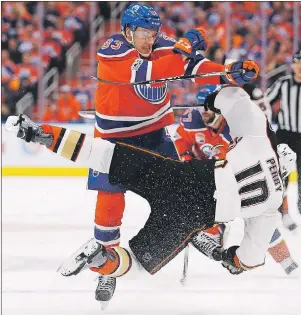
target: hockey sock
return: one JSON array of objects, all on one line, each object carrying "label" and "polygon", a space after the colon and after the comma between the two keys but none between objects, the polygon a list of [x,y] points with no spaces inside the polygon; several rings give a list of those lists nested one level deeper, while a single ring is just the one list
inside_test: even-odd
[{"label": "hockey sock", "polygon": [[275,261],[281,265],[288,275],[290,271],[290,267],[295,264],[292,258],[291,257],[288,247],[279,230],[277,228],[274,233],[270,244],[270,248],[268,250],[271,255]]},{"label": "hockey sock", "polygon": [[105,246],[115,246],[119,245],[120,239],[120,228],[125,206],[124,192],[115,193],[109,192],[99,191],[98,193],[96,206],[95,213],[95,224],[94,235],[98,242]]}]

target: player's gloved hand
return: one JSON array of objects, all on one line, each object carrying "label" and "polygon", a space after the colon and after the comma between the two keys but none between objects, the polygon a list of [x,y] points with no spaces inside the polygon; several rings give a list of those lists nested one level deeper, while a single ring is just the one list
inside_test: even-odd
[{"label": "player's gloved hand", "polygon": [[18,116],[9,116],[5,124],[5,129],[10,132],[14,132],[18,138],[25,140],[26,142],[30,142],[39,143],[47,146],[48,147],[52,145],[53,139],[53,135],[44,133],[43,128],[39,125],[30,120],[26,115],[22,114]]},{"label": "player's gloved hand", "polygon": [[286,144],[280,144],[278,145],[277,146],[277,151],[279,158],[280,167],[281,175],[282,179],[285,179],[296,167],[296,159],[297,157],[295,152]]},{"label": "player's gloved hand", "polygon": [[220,110],[214,107],[214,103],[216,96],[220,90],[224,87],[229,86],[225,84],[226,85],[204,85],[202,89],[198,92],[196,97],[198,105],[204,106],[205,110],[210,110],[215,112],[216,113],[221,114]]},{"label": "player's gloved hand", "polygon": [[181,38],[175,43],[173,51],[174,53],[178,53],[184,55],[188,58],[190,58],[194,59],[196,56],[196,52],[199,50],[205,51],[207,49],[208,45],[208,39],[206,35],[204,30],[201,28],[198,28],[190,30],[189,31],[185,33],[183,37]]},{"label": "player's gloved hand", "polygon": [[222,257],[223,258],[222,265],[224,268],[228,269],[231,274],[236,275],[240,274],[241,273],[245,270],[242,266],[236,254],[236,250],[240,247],[238,246],[232,246],[224,251]]},{"label": "player's gloved hand", "polygon": [[234,62],[230,64],[225,66],[225,71],[229,71],[244,70],[246,71],[244,73],[240,73],[228,75],[226,75],[222,77],[226,83],[228,83],[238,85],[242,85],[248,83],[253,80],[256,79],[259,73],[259,68],[257,64],[253,61],[249,60],[242,60],[240,61]]}]

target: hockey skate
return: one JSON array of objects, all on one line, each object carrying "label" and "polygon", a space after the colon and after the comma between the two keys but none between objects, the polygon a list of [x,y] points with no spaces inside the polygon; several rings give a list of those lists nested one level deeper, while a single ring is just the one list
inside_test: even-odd
[{"label": "hockey skate", "polygon": [[296,271],[298,267],[299,267],[297,263],[293,261],[291,257],[288,257],[280,263],[284,270],[287,275],[291,275],[292,276],[296,275]]},{"label": "hockey skate", "polygon": [[45,134],[41,126],[37,124],[32,121],[25,115],[22,114],[18,116],[10,116],[7,120],[5,127],[7,131],[14,132],[16,133],[17,137],[29,142],[39,143],[47,146],[47,147],[51,146],[54,137],[50,134]]},{"label": "hockey skate", "polygon": [[101,306],[101,309],[104,310],[113,296],[116,286],[116,278],[107,276],[99,275],[98,280],[98,284],[95,293],[95,299],[100,302]]},{"label": "hockey skate", "polygon": [[93,238],[92,238],[83,245],[72,255],[58,268],[58,272],[60,272],[63,276],[67,276],[76,275],[80,272],[90,267],[98,267],[103,265],[107,260],[110,254],[106,250],[104,246],[99,243]]},{"label": "hockey skate", "polygon": [[[205,231],[202,231],[195,235],[191,238],[191,242],[194,247],[202,253],[211,259],[218,261],[222,261],[222,255],[223,251],[222,246],[222,237],[223,231],[220,230],[220,227],[218,227],[220,232],[215,235],[209,233]],[[222,225],[221,229],[224,229],[224,225]]]}]

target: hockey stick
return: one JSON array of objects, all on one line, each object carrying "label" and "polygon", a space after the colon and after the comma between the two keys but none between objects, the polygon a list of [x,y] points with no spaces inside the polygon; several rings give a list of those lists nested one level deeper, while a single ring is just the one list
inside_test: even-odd
[{"label": "hockey stick", "polygon": [[[80,116],[87,119],[95,119],[96,111],[92,109],[88,110],[82,110],[78,111],[79,116]],[[181,105],[175,105],[171,106],[171,108],[175,109],[179,109],[196,108],[203,107],[203,106],[196,104],[183,105],[185,104]]]},{"label": "hockey stick", "polygon": [[144,81],[130,83],[126,82],[116,82],[107,80],[93,76],[91,76],[91,78],[98,81],[98,82],[115,85],[123,85],[128,86],[133,85],[133,86],[137,85],[141,85],[152,84],[168,82],[180,80],[194,79],[199,78],[206,77],[219,76],[235,74],[241,74],[245,73],[245,69],[238,69],[240,70],[230,71],[216,72],[202,73],[190,75],[186,75],[171,77],[152,80],[148,80]]},{"label": "hockey stick", "polygon": [[180,280],[181,284],[184,286],[186,281],[188,269],[189,253],[189,244],[187,244],[186,248],[185,246],[184,255],[184,262],[182,274],[182,278]]}]

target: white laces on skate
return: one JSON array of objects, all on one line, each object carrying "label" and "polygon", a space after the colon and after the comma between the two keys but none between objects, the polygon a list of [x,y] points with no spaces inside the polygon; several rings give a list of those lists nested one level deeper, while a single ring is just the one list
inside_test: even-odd
[{"label": "white laces on skate", "polygon": [[202,252],[209,257],[212,257],[212,254],[215,249],[221,247],[216,241],[205,233],[203,232],[201,232],[193,238],[193,245],[195,246]]}]

